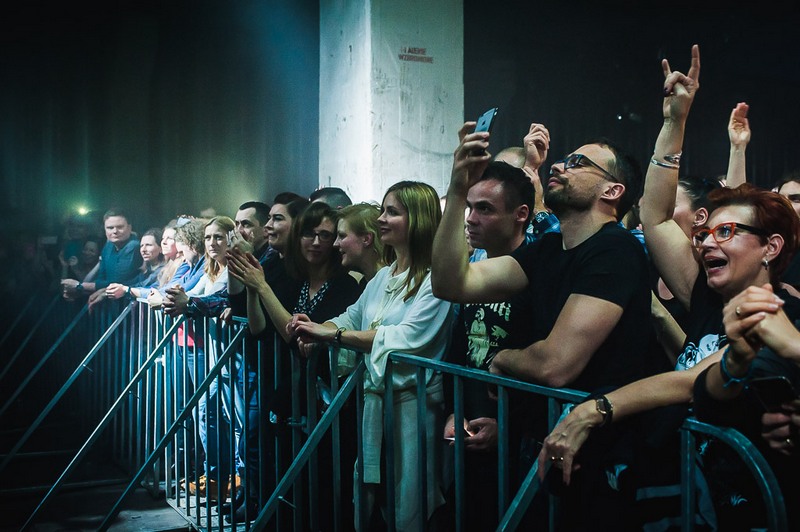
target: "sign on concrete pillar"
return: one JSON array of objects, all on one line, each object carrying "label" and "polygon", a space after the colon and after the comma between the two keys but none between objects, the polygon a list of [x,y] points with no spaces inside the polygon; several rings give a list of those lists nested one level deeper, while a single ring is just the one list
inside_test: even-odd
[{"label": "sign on concrete pillar", "polygon": [[380,201],[388,186],[402,180],[414,180],[428,182],[441,194],[445,193],[452,164],[452,154],[457,144],[457,130],[463,122],[463,8],[462,0],[439,0],[435,2],[416,0],[393,1],[383,0],[320,0],[320,186],[337,186],[343,188],[354,201]]}]

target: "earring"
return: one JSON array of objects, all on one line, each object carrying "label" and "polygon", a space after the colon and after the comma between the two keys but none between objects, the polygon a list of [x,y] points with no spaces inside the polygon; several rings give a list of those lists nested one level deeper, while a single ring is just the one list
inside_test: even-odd
[{"label": "earring", "polygon": [[765,270],[768,270],[769,268],[769,261],[765,258],[762,260],[762,264]]}]

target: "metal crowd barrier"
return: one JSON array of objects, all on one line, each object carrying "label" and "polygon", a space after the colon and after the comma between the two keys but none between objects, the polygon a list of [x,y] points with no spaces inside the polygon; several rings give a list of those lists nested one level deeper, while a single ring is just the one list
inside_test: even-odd
[{"label": "metal crowd barrier", "polygon": [[[320,522],[320,489],[333,492],[332,530],[349,529],[355,519],[357,529],[366,530],[365,504],[360,515],[344,515],[341,492],[342,466],[348,475],[352,464],[341,463],[340,412],[350,398],[355,398],[358,467],[362,466],[363,360],[358,363],[339,389],[336,349],[318,358],[291,357],[291,418],[269,425],[269,399],[281,384],[285,360],[277,334],[271,347],[249,340],[244,319],[228,326],[214,319],[171,319],[142,300],[125,305],[116,317],[109,312],[94,314],[92,327],[99,339],[0,465],[0,472],[14,459],[34,431],[71,388],[81,388],[75,400],[88,423],[98,420],[82,445],[22,528],[29,528],[91,450],[102,440],[112,449],[114,461],[127,471],[127,485],[99,528],[106,531],[133,490],[142,486],[155,496],[163,496],[197,530],[265,529],[292,530],[317,529],[328,525]],[[394,435],[392,373],[394,363],[417,367],[418,426],[416,435],[420,449],[418,503],[427,516],[425,437],[426,377],[432,371],[453,379],[454,418],[463,419],[463,379],[474,379],[497,388],[498,452],[498,530],[515,530],[540,486],[535,467],[529,471],[514,494],[509,475],[509,389],[547,397],[549,429],[555,426],[565,404],[585,400],[585,392],[539,386],[456,365],[404,354],[392,354],[387,369],[384,403],[385,487],[386,501],[394,501]],[[786,514],[779,488],[766,461],[740,433],[688,420],[683,427],[682,528],[691,531],[694,508],[693,461],[695,431],[714,436],[739,452],[758,481],[767,505],[770,530],[786,530]],[[238,525],[226,523],[234,509],[223,510],[224,498],[201,497],[203,463],[210,460],[222,465],[212,477],[220,491],[231,482],[231,499],[255,482],[245,466],[257,444],[258,464],[265,464],[272,454],[271,477],[257,482],[262,510]],[[455,530],[466,530],[464,501],[464,441],[454,439]],[[217,453],[204,453],[199,429],[203,427],[201,407],[205,400],[206,416],[217,417],[217,430],[205,435],[216,445]],[[254,442],[245,438],[252,428],[242,399],[255,392],[258,411],[258,435]],[[330,473],[324,473],[331,486],[320,486],[319,451],[329,432],[331,436]],[[327,363],[331,382],[318,384],[316,364]],[[385,515],[388,530],[395,530],[393,502],[389,503]],[[235,443],[244,437],[242,456],[236,456]],[[364,484],[355,486],[364,501]],[[550,499],[551,530],[554,501]],[[237,486],[236,473],[241,472],[241,485]],[[252,383],[246,371],[256,373]]]},{"label": "metal crowd barrier", "polygon": [[[562,409],[560,403],[568,405],[586,400],[587,393],[566,389],[555,389],[526,383],[447,363],[404,354],[390,354],[391,362],[417,366],[417,393],[418,405],[424,405],[425,387],[425,371],[434,371],[452,375],[454,379],[454,419],[463,419],[463,390],[459,380],[469,378],[497,386],[498,408],[498,468],[499,482],[498,503],[500,519],[496,530],[516,530],[541,484],[537,475],[537,467],[535,463],[522,482],[513,500],[508,503],[508,402],[507,389],[514,389],[547,397],[548,407],[548,428],[551,432],[557,422]],[[734,450],[742,460],[760,489],[765,505],[768,530],[780,532],[789,530],[784,500],[774,472],[764,457],[749,440],[735,429],[713,426],[689,417],[681,427],[681,529],[685,532],[693,531],[696,501],[695,470],[697,466],[697,449],[694,433],[709,435]],[[455,438],[456,515],[454,528],[458,531],[471,529],[464,519],[463,494],[464,477],[463,464],[464,442],[459,438]],[[394,493],[392,449],[386,448],[386,488],[388,501],[394,501]],[[393,442],[391,408],[385,410],[385,442]],[[391,363],[387,368],[384,404],[391,405]],[[549,530],[555,530],[553,497],[549,497]],[[418,427],[419,446],[424,449],[425,422],[419,422]],[[390,507],[386,517],[388,530],[394,530],[394,511]],[[426,508],[425,483],[418,487],[421,508]],[[420,458],[420,478],[425,479],[425,452]],[[424,418],[420,407],[418,421]]]}]

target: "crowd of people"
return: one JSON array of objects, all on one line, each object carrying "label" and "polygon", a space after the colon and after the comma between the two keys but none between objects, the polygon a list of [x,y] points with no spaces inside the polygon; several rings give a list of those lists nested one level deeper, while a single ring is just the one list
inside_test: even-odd
[{"label": "crowd of people", "polygon": [[[97,306],[105,299],[144,298],[168,314],[229,320],[231,315],[247,317],[249,333],[236,387],[248,421],[236,451],[249,483],[223,507],[232,522],[255,518],[274,482],[275,457],[255,451],[261,430],[276,439],[289,416],[289,390],[277,390],[265,410],[258,402],[258,357],[311,357],[340,346],[340,378],[353,367],[357,351],[365,354],[362,475],[368,498],[343,496],[350,515],[364,511],[378,530],[384,514],[383,396],[390,353],[408,353],[542,385],[586,391],[591,399],[566,410],[553,431],[548,429],[546,400],[521,394],[511,402],[509,435],[513,482],[516,486],[536,462],[545,484],[524,519],[534,529],[545,529],[550,517],[564,530],[663,530],[679,526],[679,427],[686,416],[739,429],[760,448],[774,468],[787,502],[797,496],[800,400],[766,401],[764,389],[783,379],[800,392],[800,292],[800,174],[789,175],[769,191],[747,183],[745,154],[751,135],[745,103],[735,105],[728,124],[731,152],[725,179],[679,174],[685,127],[699,86],[701,53],[695,45],[686,74],[663,62],[663,124],[643,174],[639,161],[607,138],[592,139],[555,162],[547,163],[551,135],[545,125],[533,123],[519,146],[499,150],[493,158],[489,132],[474,132],[474,121],[461,126],[446,198],[422,182],[401,181],[388,188],[380,203],[353,203],[341,189],[322,188],[308,197],[282,191],[269,205],[256,200],[243,203],[233,217],[181,217],[137,237],[126,212],[115,208],[104,214],[105,245],[80,234],[64,247],[61,287],[64,297]],[[417,396],[417,368],[398,363],[393,368],[395,527],[416,531],[432,518],[445,530],[453,523],[453,490],[442,463],[457,437],[465,440],[467,522],[482,530],[497,527],[498,445],[497,402],[491,388],[476,381],[464,385],[464,419],[455,419],[452,388],[439,372],[425,372],[425,398]],[[730,456],[708,441],[703,477],[714,512],[701,505],[696,524],[707,529],[750,529],[765,525],[765,515],[743,467],[734,467]],[[203,480],[183,487],[225,502],[227,488],[213,480],[233,473],[216,462],[219,424],[231,423],[206,406],[218,391],[212,388],[197,413],[206,460]],[[420,442],[414,437],[420,400],[426,401],[428,477],[419,479]],[[545,493],[559,495],[558,515],[548,516]],[[348,475],[357,451],[344,446],[344,472]],[[356,430],[354,418],[341,425],[352,441]],[[427,482],[427,514],[416,493]],[[791,523],[800,527],[800,515],[788,504]],[[325,498],[320,523],[332,516]],[[189,364],[205,367],[202,350]],[[342,483],[353,494],[353,478]]]}]

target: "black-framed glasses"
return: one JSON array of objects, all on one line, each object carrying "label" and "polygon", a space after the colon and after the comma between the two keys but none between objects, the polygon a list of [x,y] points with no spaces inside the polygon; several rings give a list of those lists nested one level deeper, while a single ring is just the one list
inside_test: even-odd
[{"label": "black-framed glasses", "polygon": [[558,164],[563,164],[565,170],[576,168],[591,166],[601,171],[605,178],[613,182],[620,183],[619,179],[586,156],[584,154],[572,154],[552,164],[550,174],[553,175],[552,167]]},{"label": "black-framed glasses", "polygon": [[692,231],[692,242],[695,247],[700,247],[710,234],[718,244],[729,241],[738,231],[743,230],[749,233],[762,236],[768,236],[768,233],[763,229],[736,222],[723,222],[712,228],[701,227]]},{"label": "black-framed glasses", "polygon": [[327,231],[318,231],[309,230],[301,232],[301,238],[312,241],[318,238],[321,243],[329,243],[334,240],[336,235],[334,233]]}]

